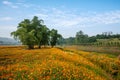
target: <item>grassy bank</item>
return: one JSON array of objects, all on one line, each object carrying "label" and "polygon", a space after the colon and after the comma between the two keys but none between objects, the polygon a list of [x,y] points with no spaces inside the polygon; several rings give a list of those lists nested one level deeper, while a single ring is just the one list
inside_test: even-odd
[{"label": "grassy bank", "polygon": [[119,80],[120,78],[120,59],[116,56],[114,54],[104,53],[106,52],[102,53],[95,52],[89,51],[91,52],[87,51],[88,52],[84,51],[81,51],[78,47],[74,46],[67,46],[69,47],[61,48],[65,51],[72,52],[78,54],[83,57],[95,64],[101,68],[107,73],[111,75],[115,80]]},{"label": "grassy bank", "polygon": [[93,52],[97,52],[105,54],[110,54],[115,56],[119,56],[120,54],[120,47],[110,47],[106,46],[108,47],[105,47],[101,46],[103,47],[99,46],[91,46],[93,45],[80,46],[76,45],[78,46],[74,45],[68,45],[70,46],[65,46],[61,48],[68,48],[73,49],[86,51]]},{"label": "grassy bank", "polygon": [[[25,49],[21,47],[0,47],[0,79],[3,80],[112,80],[116,79],[116,80],[120,79],[119,77],[118,70],[120,70],[118,67],[119,65],[119,61],[115,58],[102,57],[106,60],[99,59],[103,61],[96,61],[99,55],[94,56],[94,55],[89,52],[89,53],[83,51],[68,51],[71,50],[71,49],[67,50],[67,51],[56,48],[46,48],[30,50]],[[115,64],[115,70],[117,67],[117,74],[115,73],[116,76],[113,76],[110,72],[109,68],[111,68],[111,66],[105,67],[107,68],[103,68],[100,66],[106,66],[105,61],[105,60],[108,61],[108,65],[109,63],[109,59],[113,61],[111,62]],[[87,56],[91,56],[90,58]],[[100,63],[100,65],[97,64]],[[113,69],[112,71],[114,71]],[[93,58],[92,56],[93,55]]]}]

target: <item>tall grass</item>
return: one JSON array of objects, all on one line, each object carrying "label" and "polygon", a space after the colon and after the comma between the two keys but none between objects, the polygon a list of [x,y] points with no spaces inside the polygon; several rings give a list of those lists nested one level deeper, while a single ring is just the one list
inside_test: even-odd
[{"label": "tall grass", "polygon": [[[119,80],[120,78],[120,59],[119,61],[118,57],[115,56],[110,54],[105,54],[105,51],[104,54],[95,52],[93,52],[89,51],[91,52],[86,51],[88,52],[82,51],[77,47],[75,46],[70,47],[72,46],[70,46],[65,48],[64,49],[64,50],[68,50],[78,54],[83,57],[87,59],[93,63],[101,68],[107,73],[112,76],[115,80]],[[92,47],[91,48],[92,50]]]},{"label": "tall grass", "polygon": [[101,46],[87,45],[86,46],[80,45],[68,45],[70,46],[65,46],[62,48],[67,48],[65,47],[70,48],[72,49],[73,47],[73,49],[86,51],[93,52],[97,52],[106,54],[110,54],[115,56],[119,56],[120,54],[120,47],[107,47],[103,46],[105,47]]},{"label": "tall grass", "polygon": [[69,52],[65,51],[55,48],[46,48],[30,50],[23,49],[22,47],[0,47],[0,79],[3,80],[111,80],[113,79],[105,70],[98,66],[90,60],[89,61],[87,57],[86,59],[83,55],[77,54],[74,52]]}]

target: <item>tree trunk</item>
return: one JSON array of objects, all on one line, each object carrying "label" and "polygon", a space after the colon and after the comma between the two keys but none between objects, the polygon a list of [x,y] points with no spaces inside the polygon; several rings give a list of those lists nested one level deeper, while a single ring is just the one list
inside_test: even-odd
[{"label": "tree trunk", "polygon": [[28,49],[34,49],[34,45],[28,45]]},{"label": "tree trunk", "polygon": [[53,48],[54,46],[55,45],[50,46]]},{"label": "tree trunk", "polygon": [[41,45],[39,45],[38,47],[40,50],[41,46]]},{"label": "tree trunk", "polygon": [[41,43],[39,41],[38,46],[39,50],[41,47]]}]

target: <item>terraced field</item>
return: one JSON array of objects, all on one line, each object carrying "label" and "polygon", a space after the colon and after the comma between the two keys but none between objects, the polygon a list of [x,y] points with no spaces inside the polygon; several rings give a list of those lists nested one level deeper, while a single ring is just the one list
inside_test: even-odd
[{"label": "terraced field", "polygon": [[98,53],[90,52],[79,51],[74,49],[68,49],[50,48],[46,48],[30,50],[25,49],[22,47],[0,47],[0,79],[3,80],[120,80],[120,60],[115,57],[112,57],[108,55]]}]

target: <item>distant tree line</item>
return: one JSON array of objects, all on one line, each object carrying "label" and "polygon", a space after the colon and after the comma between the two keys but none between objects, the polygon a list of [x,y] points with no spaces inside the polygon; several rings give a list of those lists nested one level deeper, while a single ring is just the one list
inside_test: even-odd
[{"label": "distant tree line", "polygon": [[[61,42],[63,43],[61,44],[75,45],[75,44],[78,45],[107,45],[109,46],[112,45],[110,46],[115,45],[120,45],[120,34],[114,34],[111,32],[103,32],[102,34],[98,34],[94,36],[89,36],[86,34],[84,34],[84,32],[80,30],[80,31],[77,32],[75,37],[64,38]],[[116,40],[113,40],[114,39]]]},{"label": "distant tree line", "polygon": [[40,49],[42,45],[51,45],[53,48],[61,37],[62,39],[62,37],[59,33],[58,35],[58,31],[54,29],[50,30],[45,24],[44,26],[44,21],[42,19],[38,19],[37,15],[36,17],[35,15],[32,20],[26,19],[25,19],[19,23],[16,31],[11,32],[11,35],[15,37],[14,38],[20,41],[23,45],[27,45],[29,49],[33,49],[35,45],[39,45],[38,46]]}]

